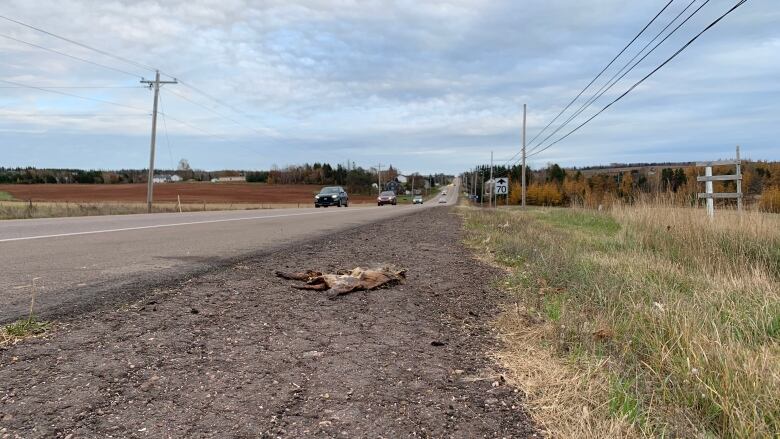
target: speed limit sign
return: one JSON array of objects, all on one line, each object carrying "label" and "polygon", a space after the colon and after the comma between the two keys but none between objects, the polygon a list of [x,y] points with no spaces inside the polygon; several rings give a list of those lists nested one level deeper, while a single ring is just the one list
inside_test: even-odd
[{"label": "speed limit sign", "polygon": [[497,195],[507,195],[508,193],[508,179],[506,178],[498,178],[495,182],[495,190]]}]

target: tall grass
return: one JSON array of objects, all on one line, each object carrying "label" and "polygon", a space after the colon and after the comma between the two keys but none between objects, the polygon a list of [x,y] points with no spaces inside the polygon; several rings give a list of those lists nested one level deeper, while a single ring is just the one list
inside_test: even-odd
[{"label": "tall grass", "polygon": [[[511,350],[502,354],[507,366],[516,368],[517,376],[545,366],[531,364],[511,349],[533,349],[552,352],[550,361],[556,361],[587,395],[568,395],[588,414],[584,423],[581,411],[573,424],[548,419],[557,435],[598,437],[600,429],[609,428],[615,435],[757,437],[774,437],[780,430],[780,217],[766,213],[718,211],[713,222],[700,210],[645,204],[637,206],[616,206],[604,213],[575,209],[502,210],[489,212],[464,209],[469,243],[480,251],[492,252],[496,261],[513,269],[504,287],[513,293],[516,308],[498,321]],[[572,401],[557,401],[562,407]]]}]

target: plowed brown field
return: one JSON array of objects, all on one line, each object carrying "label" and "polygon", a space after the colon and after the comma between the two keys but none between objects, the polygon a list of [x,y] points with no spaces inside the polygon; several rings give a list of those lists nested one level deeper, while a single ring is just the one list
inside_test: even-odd
[{"label": "plowed brown field", "polygon": [[[313,195],[322,188],[318,185],[277,185],[234,183],[167,183],[154,186],[154,200],[161,202],[176,202],[179,195],[182,203],[286,203],[313,202]],[[16,200],[88,202],[146,202],[146,184],[36,184],[34,185],[0,185],[0,192],[9,192]],[[356,202],[373,201],[373,196],[350,195],[350,200]]]}]

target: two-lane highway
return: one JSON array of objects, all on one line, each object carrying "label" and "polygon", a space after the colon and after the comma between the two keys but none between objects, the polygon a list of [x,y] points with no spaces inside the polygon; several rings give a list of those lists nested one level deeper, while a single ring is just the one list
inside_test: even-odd
[{"label": "two-lane highway", "polygon": [[[37,302],[44,313],[84,301],[99,301],[119,292],[124,287],[140,281],[174,279],[218,264],[233,257],[282,246],[288,243],[330,235],[334,236],[334,245],[338,245],[338,234],[352,227],[403,215],[441,205],[434,199],[421,206],[398,206],[204,212],[165,214],[88,217],[0,221],[0,324],[23,315],[28,306],[33,278],[39,287]],[[457,202],[458,186],[450,186],[447,191],[448,206]]]}]

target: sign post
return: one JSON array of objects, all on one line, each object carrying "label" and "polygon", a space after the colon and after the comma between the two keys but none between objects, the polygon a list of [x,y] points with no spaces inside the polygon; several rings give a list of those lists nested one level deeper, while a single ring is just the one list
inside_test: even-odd
[{"label": "sign post", "polygon": [[494,182],[495,189],[495,193],[496,197],[499,195],[503,195],[508,196],[508,178],[502,177],[498,177]]}]

